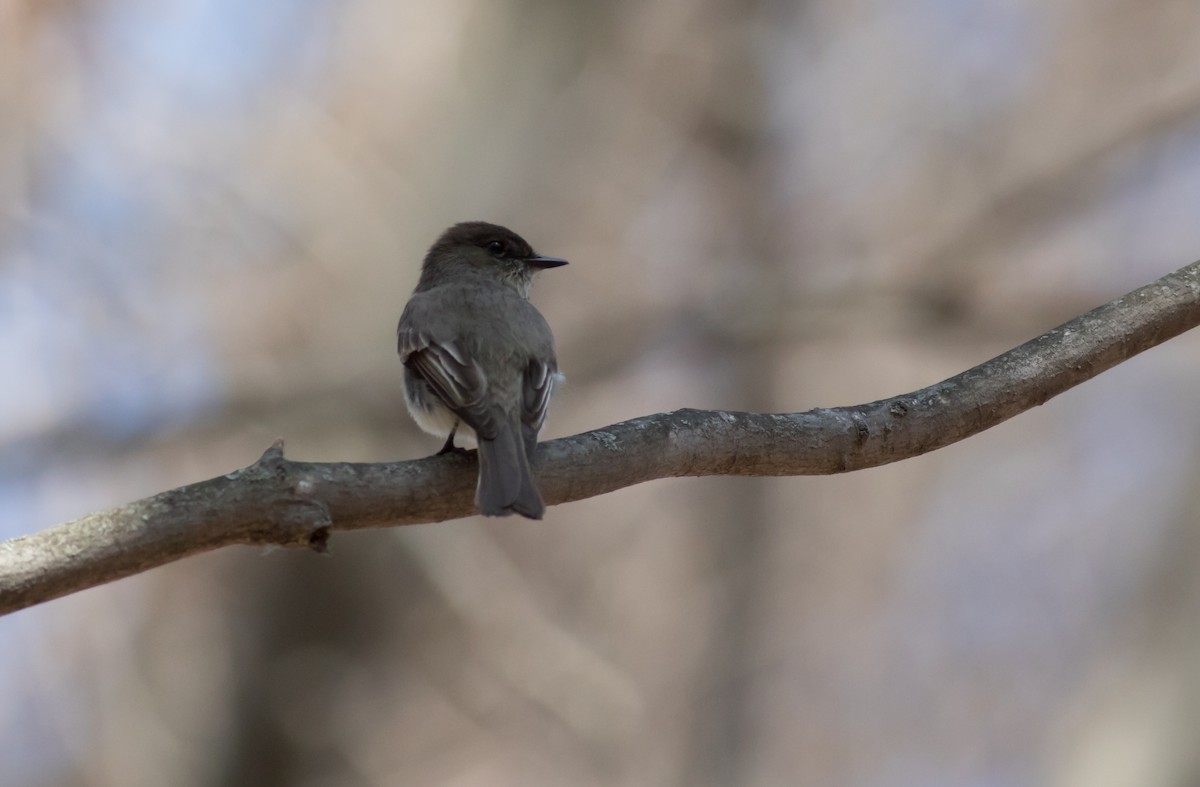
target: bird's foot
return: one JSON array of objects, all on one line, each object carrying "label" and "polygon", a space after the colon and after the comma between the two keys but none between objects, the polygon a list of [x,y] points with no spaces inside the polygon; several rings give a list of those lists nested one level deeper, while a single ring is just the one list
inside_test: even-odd
[{"label": "bird's foot", "polygon": [[442,448],[435,454],[439,456],[446,454],[466,455],[467,451],[465,448],[455,446],[454,440],[457,429],[457,424],[450,432],[445,443]]}]

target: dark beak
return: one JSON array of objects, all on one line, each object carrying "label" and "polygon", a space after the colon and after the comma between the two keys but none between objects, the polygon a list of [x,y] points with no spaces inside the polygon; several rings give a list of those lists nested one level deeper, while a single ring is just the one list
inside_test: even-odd
[{"label": "dark beak", "polygon": [[568,261],[564,259],[539,255],[526,260],[527,264],[538,269],[549,269],[567,265]]}]

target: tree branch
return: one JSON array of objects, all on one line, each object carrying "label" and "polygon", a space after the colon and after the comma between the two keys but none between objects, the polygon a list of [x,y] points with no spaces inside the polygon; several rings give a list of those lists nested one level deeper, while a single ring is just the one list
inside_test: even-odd
[{"label": "tree branch", "polygon": [[[580,500],[642,482],[667,477],[720,475],[771,476],[832,474],[876,466],[923,454],[976,434],[1047,400],[1135,355],[1200,324],[1200,265],[1199,261],[1083,315],[981,365],[919,391],[867,404],[783,414],[685,410],[648,416],[540,445],[534,465],[539,486],[548,505]],[[440,521],[471,515],[476,466],[474,457],[450,454],[405,462],[371,464],[294,462],[284,458],[281,440],[247,468],[68,522],[34,534],[0,542],[0,615],[133,574],[183,557],[232,544],[278,544],[323,550],[331,531]]]}]

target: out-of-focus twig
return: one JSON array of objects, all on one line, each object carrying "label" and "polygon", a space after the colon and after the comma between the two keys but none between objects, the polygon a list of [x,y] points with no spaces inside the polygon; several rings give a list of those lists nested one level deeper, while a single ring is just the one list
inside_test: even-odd
[{"label": "out-of-focus twig", "polygon": [[[538,484],[548,505],[566,503],[664,477],[723,475],[774,476],[832,474],[876,466],[920,455],[976,434],[1049,399],[1135,355],[1200,324],[1200,265],[1199,261],[1091,311],[989,361],[925,389],[868,404],[779,414],[686,410],[656,414],[542,444],[534,461]],[[0,614],[135,574],[176,559],[231,544],[275,544],[323,549],[332,531],[441,521],[471,515],[475,458],[452,454],[405,462],[367,464],[294,462],[284,458],[282,442],[275,443],[253,466],[65,523],[34,534],[0,542]]]}]

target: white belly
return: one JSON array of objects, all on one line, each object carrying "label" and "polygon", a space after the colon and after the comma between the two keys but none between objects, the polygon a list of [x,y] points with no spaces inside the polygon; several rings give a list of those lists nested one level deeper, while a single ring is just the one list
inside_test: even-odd
[{"label": "white belly", "polygon": [[477,439],[473,429],[464,423],[460,422],[456,416],[438,401],[416,400],[411,394],[406,384],[405,389],[405,398],[409,413],[422,430],[443,440],[457,424],[456,445],[468,448],[476,447]]}]

